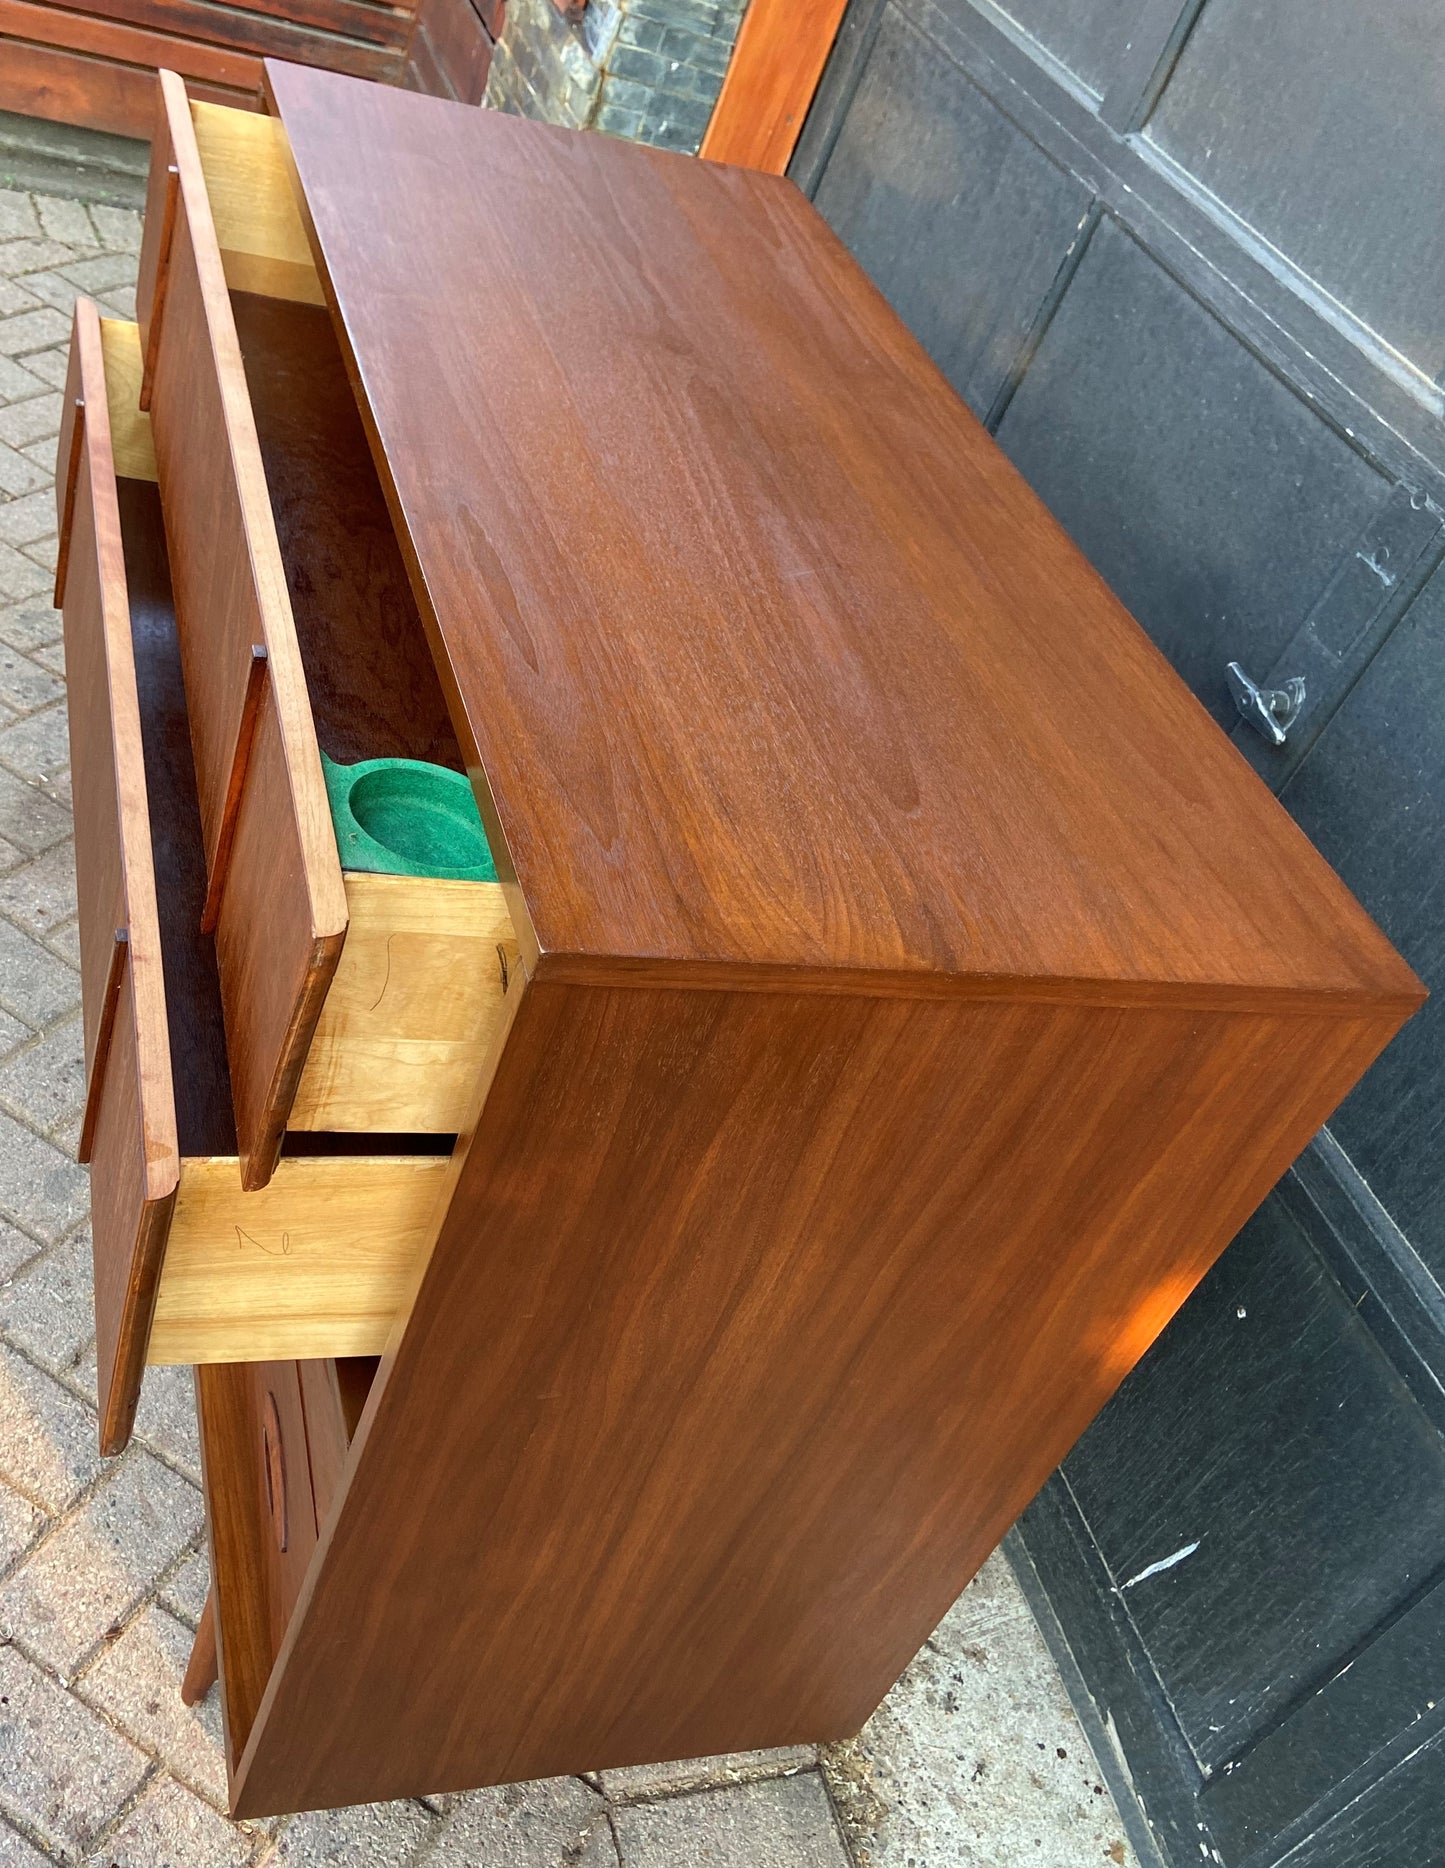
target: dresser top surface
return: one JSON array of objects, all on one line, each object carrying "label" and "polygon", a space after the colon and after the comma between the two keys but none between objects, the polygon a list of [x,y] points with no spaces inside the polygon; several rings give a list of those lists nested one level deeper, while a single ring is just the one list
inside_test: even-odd
[{"label": "dresser top surface", "polygon": [[861,988],[953,991],[1002,980],[1408,996],[1410,972],[1167,666],[798,191],[786,181],[274,63],[267,76],[289,140],[310,232],[449,691],[538,948],[548,965],[649,967],[761,982],[775,973]]}]

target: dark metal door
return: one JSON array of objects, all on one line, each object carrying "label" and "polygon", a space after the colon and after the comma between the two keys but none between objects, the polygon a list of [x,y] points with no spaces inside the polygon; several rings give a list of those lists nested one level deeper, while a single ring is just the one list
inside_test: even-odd
[{"label": "dark metal door", "polygon": [[[792,170],[1033,485],[1434,990],[1433,998],[1276,1191],[1025,1516],[1012,1546],[1147,1851],[1234,1868],[1438,1868],[1445,1859],[1445,1157],[1445,276],[1445,7],[1428,0],[976,0],[853,0]],[[1306,704],[1281,748],[1239,721],[1224,679],[1231,659],[1269,686],[1302,675]]]}]

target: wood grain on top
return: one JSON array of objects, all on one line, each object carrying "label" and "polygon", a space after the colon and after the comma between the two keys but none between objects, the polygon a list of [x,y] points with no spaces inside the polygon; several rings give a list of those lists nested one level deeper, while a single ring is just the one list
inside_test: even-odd
[{"label": "wood grain on top", "polygon": [[998,450],[802,195],[787,181],[268,63],[318,256],[499,858],[515,873],[514,913],[545,978],[586,977],[624,962],[659,980],[809,982],[880,991],[991,991],[1002,980],[1114,998],[1292,992],[1417,1002],[1416,981]]}]

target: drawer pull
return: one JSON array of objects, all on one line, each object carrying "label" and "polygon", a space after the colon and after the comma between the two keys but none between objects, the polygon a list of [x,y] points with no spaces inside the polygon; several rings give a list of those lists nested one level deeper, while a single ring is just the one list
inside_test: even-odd
[{"label": "drawer pull", "polygon": [[77,1155],[80,1163],[84,1164],[90,1161],[112,1040],[124,968],[129,948],[128,928],[117,928],[115,932],[102,999]]},{"label": "drawer pull", "polygon": [[146,347],[139,403],[141,410],[149,411],[168,283],[172,247],[179,200],[179,168],[173,161],[167,168],[155,277],[150,306]]},{"label": "drawer pull", "polygon": [[236,740],[222,812],[215,853],[201,924],[203,932],[214,932],[218,922],[239,810],[258,721],[268,659],[266,646],[253,643]]},{"label": "drawer pull", "polygon": [[289,1541],[285,1459],[278,1403],[274,1392],[268,1390],[264,1410],[262,1431],[263,1459],[268,1511],[277,1547],[281,1553],[286,1553]]},{"label": "drawer pull", "polygon": [[62,515],[58,542],[54,599],[54,608],[62,609],[80,465],[84,443],[84,397],[78,395],[74,400]]}]

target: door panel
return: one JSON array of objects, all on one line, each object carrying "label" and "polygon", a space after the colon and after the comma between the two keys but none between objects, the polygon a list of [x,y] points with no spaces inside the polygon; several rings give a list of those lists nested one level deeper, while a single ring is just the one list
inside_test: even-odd
[{"label": "door panel", "polygon": [[1140,9],[1138,0],[1004,0],[1000,9],[1074,76],[1094,96],[1102,95],[1117,63],[1127,51],[1134,22]]},{"label": "door panel", "polygon": [[[1068,1484],[1201,1769],[1213,1773],[1237,1757],[1299,1697],[1333,1675],[1338,1655],[1351,1651],[1445,1562],[1445,1445],[1339,1286],[1276,1198],[1255,1217],[1192,1299],[1190,1328],[1167,1332],[1067,1461]],[[1150,1568],[1187,1548],[1192,1554],[1151,1575]]]},{"label": "door panel", "polygon": [[1011,375],[1034,318],[1076,237],[1090,198],[1088,189],[1048,160],[911,25],[892,11],[885,15],[857,97],[829,163],[816,203],[867,268],[976,414],[986,415]]},{"label": "door panel", "polygon": [[1441,1171],[1445,1131],[1445,571],[1438,570],[1361,677],[1310,757],[1280,794],[1290,810],[1420,974],[1435,995],[1374,1066],[1331,1123],[1331,1132],[1445,1290],[1445,1177]]},{"label": "door panel", "polygon": [[997,432],[1000,443],[1222,726],[1237,719],[1225,685],[1224,665],[1237,658],[1253,670],[1270,668],[1323,587],[1342,546],[1382,509],[1389,482],[1320,420],[1112,220],[1103,220]]},{"label": "door panel", "polygon": [[[1445,9],[1417,0],[1080,0],[852,0],[793,170],[1024,473],[1243,751],[1440,995],[1394,1044],[1269,1200],[1023,1518],[1011,1544],[1144,1860],[1238,1868],[1441,1868],[1445,1858],[1445,745],[1445,441],[1438,376],[1445,361],[1445,264],[1438,236]],[[1241,727],[1223,681],[1231,658],[1267,682],[1305,677],[1305,708],[1282,748]]]},{"label": "door panel", "polygon": [[1440,198],[1445,187],[1445,140],[1440,133],[1440,100],[1445,91],[1445,35],[1435,0],[1209,0],[1149,128],[1152,140],[1268,242],[1433,381],[1445,365],[1445,244],[1440,238]]}]

